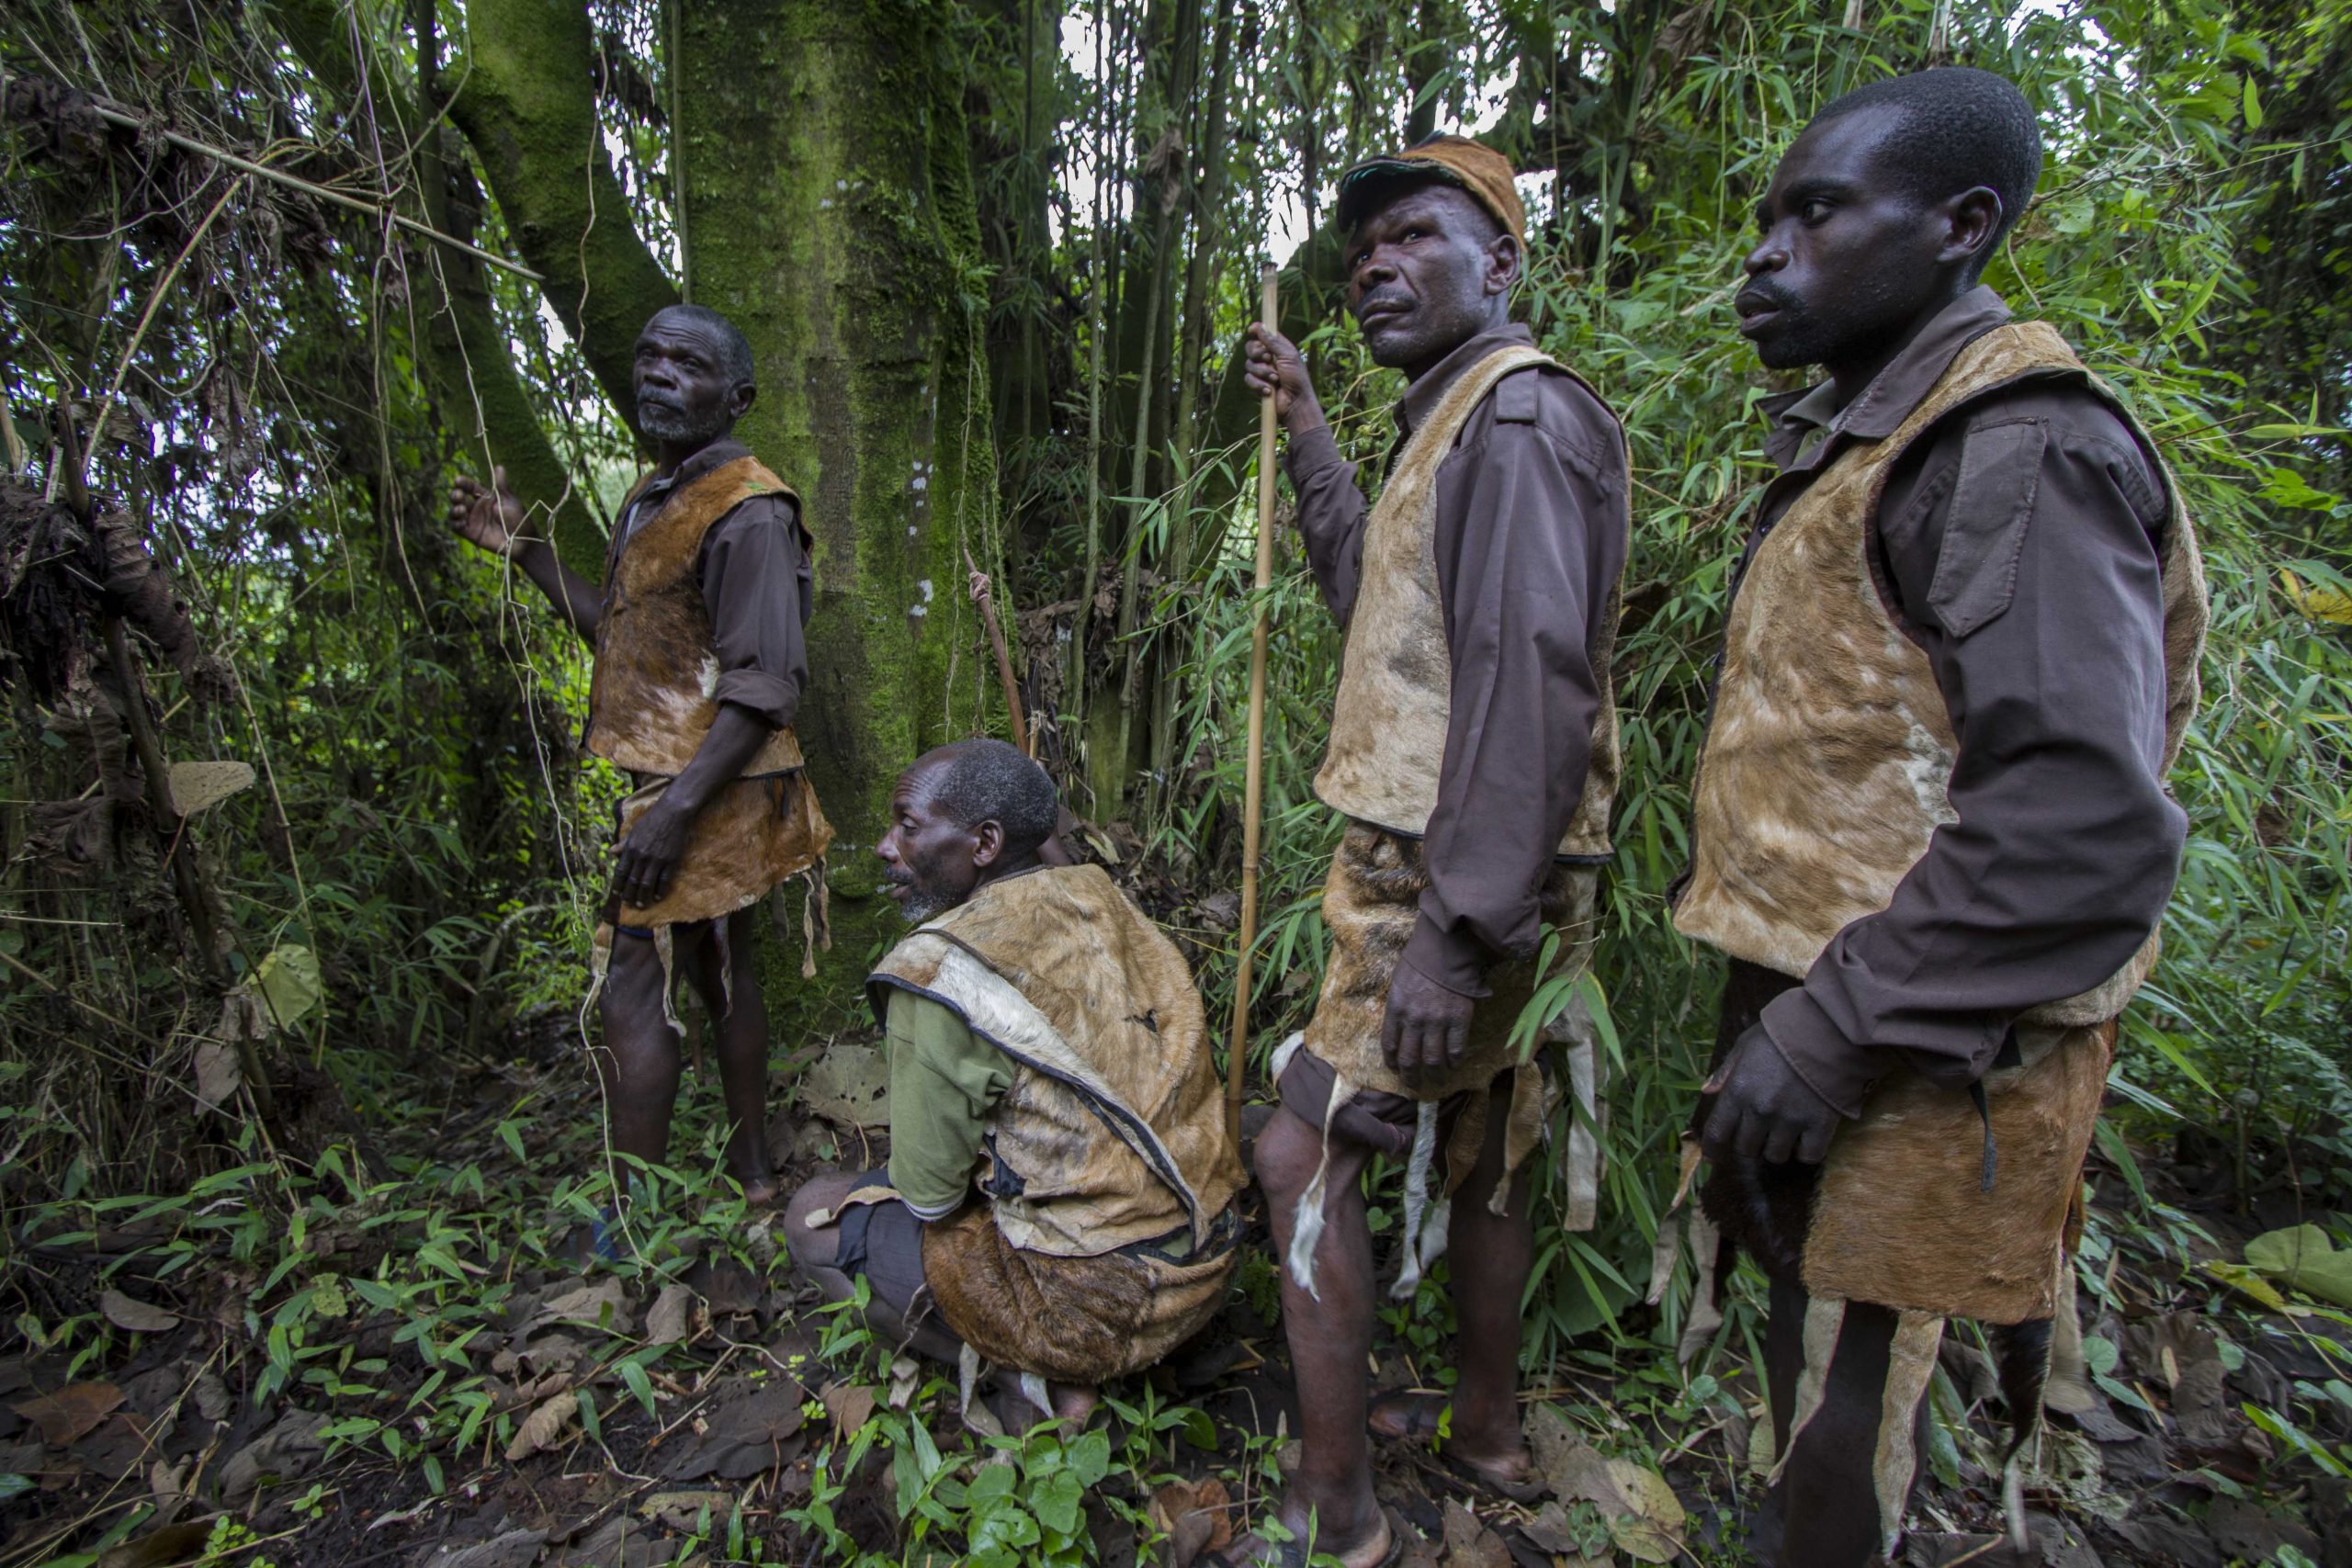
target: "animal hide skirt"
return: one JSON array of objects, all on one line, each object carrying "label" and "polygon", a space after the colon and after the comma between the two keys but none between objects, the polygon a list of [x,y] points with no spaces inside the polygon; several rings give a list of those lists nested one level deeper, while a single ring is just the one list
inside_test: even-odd
[{"label": "animal hide skirt", "polygon": [[1095,1384],[1153,1366],[1207,1324],[1221,1305],[1237,1255],[1229,1240],[1204,1258],[1181,1264],[1136,1248],[1085,1258],[1017,1249],[1005,1238],[985,1205],[968,1205],[956,1215],[923,1227],[923,1280],[946,1325],[982,1358],[1005,1367],[1065,1382]]},{"label": "animal hide skirt", "polygon": [[[804,975],[814,974],[813,949],[831,941],[824,931],[822,862],[834,833],[803,773],[797,771],[735,779],[714,795],[692,823],[681,861],[667,891],[650,907],[628,906],[611,896],[592,942],[590,1007],[608,974],[612,942],[618,929],[650,937],[661,958],[666,1018],[683,1032],[669,1001],[673,987],[672,926],[718,920],[750,906],[790,877],[808,874],[811,881]],[[652,778],[618,804],[616,842],[621,842],[673,781]],[[731,966],[725,956],[726,927],[720,923],[713,933],[721,947],[721,974],[731,983]]]},{"label": "animal hide skirt", "polygon": [[[1903,1070],[1882,1081],[1865,1100],[1859,1119],[1840,1126],[1820,1168],[1737,1158],[1712,1168],[1701,1192],[1702,1204],[1726,1241],[1747,1250],[1770,1275],[1802,1285],[1809,1295],[1870,1303],[1896,1310],[2007,1325],[2050,1318],[2055,1307],[2059,1258],[2073,1238],[2081,1174],[2100,1105],[2118,1027],[2111,1021],[2086,1027],[2020,1027],[1982,1083],[1984,1101]],[[1716,1044],[1716,1068],[1772,997],[1797,982],[1735,960]],[[1702,1101],[1691,1130],[1702,1125],[1710,1102]]]},{"label": "animal hide skirt", "polygon": [[[1419,1102],[1419,1122],[1408,1168],[1406,1258],[1396,1292],[1408,1294],[1424,1264],[1442,1251],[1446,1205],[1428,1201],[1428,1178],[1442,1160],[1442,1195],[1450,1195],[1469,1178],[1486,1134],[1489,1086],[1510,1075],[1505,1178],[1543,1141],[1555,1100],[1540,1066],[1544,1043],[1557,1046],[1579,1110],[1566,1137],[1567,1225],[1587,1230],[1593,1224],[1600,1168],[1602,1070],[1589,1013],[1575,998],[1521,1047],[1512,1044],[1513,1029],[1539,986],[1581,975],[1591,959],[1599,867],[1555,862],[1540,894],[1550,958],[1505,963],[1487,975],[1490,994],[1476,1006],[1464,1058],[1451,1072],[1412,1082],[1388,1067],[1380,1037],[1390,986],[1419,917],[1420,897],[1430,885],[1419,840],[1354,820],[1346,829],[1327,876],[1322,912],[1331,938],[1327,972],[1307,1028],[1277,1051],[1272,1075],[1279,1081],[1296,1051],[1308,1052],[1332,1071],[1322,1126],[1327,1163],[1334,1118],[1358,1096],[1394,1096]],[[1308,1274],[1325,1190],[1320,1170],[1301,1201],[1303,1223],[1294,1230],[1293,1275]],[[1442,1151],[1435,1145],[1440,1105],[1459,1096],[1462,1103]],[[1499,1213],[1510,1184],[1499,1182],[1490,1203]]]},{"label": "animal hide skirt", "polygon": [[[1910,1414],[1924,1397],[1946,1318],[1967,1317],[1995,1326],[2002,1382],[2012,1410],[2013,1436],[2002,1470],[2011,1543],[2024,1543],[2021,1452],[2039,1423],[2053,1317],[2073,1315],[2070,1252],[2079,1236],[2079,1186],[2118,1032],[2111,1021],[2085,1027],[2018,1027],[1976,1093],[1933,1085],[1907,1069],[1883,1079],[1866,1098],[1858,1119],[1838,1129],[1826,1161],[1818,1167],[1736,1157],[1710,1168],[1691,1232],[1702,1272],[1692,1325],[1720,1324],[1716,1297],[1734,1247],[1745,1248],[1773,1279],[1801,1285],[1807,1299],[1803,1359],[1782,1461],[1826,1397],[1828,1372],[1849,1303],[1865,1303],[1896,1314],[1873,1470],[1883,1543],[1891,1561],[1917,1462]],[[1713,1066],[1717,1070],[1770,999],[1798,982],[1754,964],[1735,960],[1726,987]],[[1712,1101],[1702,1099],[1685,1145],[1689,1163]]]}]

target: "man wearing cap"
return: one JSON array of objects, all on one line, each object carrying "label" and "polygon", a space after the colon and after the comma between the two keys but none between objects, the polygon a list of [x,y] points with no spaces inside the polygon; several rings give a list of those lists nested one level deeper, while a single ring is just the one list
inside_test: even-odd
[{"label": "man wearing cap", "polygon": [[[1627,459],[1620,423],[1589,386],[1541,353],[1509,311],[1524,257],[1524,217],[1506,159],[1474,141],[1446,135],[1344,174],[1336,218],[1348,235],[1349,305],[1375,362],[1407,376],[1379,504],[1368,507],[1293,344],[1260,326],[1246,344],[1250,384],[1276,401],[1308,560],[1348,641],[1317,795],[1348,818],[1324,895],[1333,947],[1314,1017],[1274,1059],[1281,1105],[1254,1155],[1283,1259],[1283,1305],[1296,1382],[1304,1459],[1272,1522],[1232,1551],[1233,1561],[1296,1562],[1308,1548],[1360,1568],[1393,1556],[1402,1539],[1374,1501],[1366,1430],[1426,1440],[1445,1430],[1444,1458],[1476,1484],[1524,1497],[1535,1485],[1515,1405],[1521,1304],[1532,1251],[1526,1169],[1553,1102],[1533,1053],[1509,1039],[1537,979],[1535,958],[1548,926],[1560,931],[1553,975],[1584,963],[1618,765],[1609,664],[1629,529]],[[1461,1345],[1453,1393],[1394,1390],[1367,1408],[1364,1375],[1374,1309],[1374,1262],[1361,1177],[1375,1152],[1408,1167],[1397,1296],[1408,1296],[1449,1233]],[[1568,1223],[1589,1225],[1594,1168],[1589,1039],[1568,1056],[1585,1118],[1568,1139]],[[1575,1045],[1578,1032],[1554,1024],[1540,1033]]]}]

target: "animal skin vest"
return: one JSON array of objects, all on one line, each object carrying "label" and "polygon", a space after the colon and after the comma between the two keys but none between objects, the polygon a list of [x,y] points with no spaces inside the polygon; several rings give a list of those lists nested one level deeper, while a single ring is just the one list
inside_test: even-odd
[{"label": "animal skin vest", "polygon": [[[608,570],[598,629],[585,747],[632,773],[673,777],[691,761],[717,717],[718,652],[696,570],[705,536],[735,506],[752,497],[775,493],[797,500],[789,486],[748,455],[720,466],[677,490],[625,543]],[[745,777],[798,770],[804,763],[794,730],[788,726],[773,732],[741,771]]]},{"label": "animal skin vest", "polygon": [[[1794,502],[1757,548],[1729,613],[1718,693],[1693,791],[1693,872],[1674,916],[1680,932],[1788,976],[1803,977],[1842,928],[1884,908],[1940,825],[1957,820],[1946,795],[1956,756],[1949,713],[1928,660],[1892,616],[1873,579],[1867,548],[1888,479],[1899,456],[1945,416],[2022,381],[2067,380],[2089,387],[2120,416],[2152,454],[2155,444],[2047,323],[2023,321],[1991,330],[1965,346],[1917,409],[1885,440],[1851,444]],[[2159,460],[2170,513],[2161,549],[2167,697],[2163,767],[2172,766],[2199,696],[2199,660],[2209,615],[2195,529]],[[2120,971],[2086,993],[2030,1010],[2019,1023],[2075,1026],[2117,1017],[2154,964],[2159,943],[2154,932]]]},{"label": "animal skin vest", "polygon": [[[1504,377],[1536,366],[1570,374],[1536,349],[1517,345],[1497,351],[1465,372],[1407,442],[1365,525],[1359,591],[1350,620],[1326,757],[1314,783],[1319,799],[1353,818],[1412,837],[1424,837],[1435,805],[1451,716],[1451,660],[1434,553],[1437,476],[1474,411]],[[1609,817],[1619,777],[1618,733],[1610,669],[1620,606],[1613,587],[1600,623],[1589,630],[1589,649],[1600,697],[1582,799],[1556,851],[1561,857],[1598,863],[1610,858]]]},{"label": "animal skin vest", "polygon": [[890,987],[940,1000],[1013,1063],[1012,1081],[990,1113],[979,1184],[1004,1239],[1022,1251],[1089,1258],[1190,1232],[1174,1262],[1203,1249],[1245,1179],[1227,1129],[1201,1002],[1181,953],[1097,866],[1046,867],[996,881],[900,942],[866,982],[876,1019],[884,1017]]}]

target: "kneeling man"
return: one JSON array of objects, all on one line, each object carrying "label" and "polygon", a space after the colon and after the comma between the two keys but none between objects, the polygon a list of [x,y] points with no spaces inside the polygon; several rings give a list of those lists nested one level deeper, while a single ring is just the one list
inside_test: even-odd
[{"label": "kneeling man", "polygon": [[869,998],[888,1034],[893,1152],[886,1172],[822,1174],[792,1198],[786,1228],[794,1259],[831,1296],[847,1300],[864,1276],[876,1330],[945,1360],[968,1349],[1003,1368],[1053,1381],[1060,1415],[1090,1405],[1092,1384],[1149,1366],[1204,1325],[1219,1306],[1233,1263],[1242,1168],[1227,1133],[1202,1004],[1181,953],[1098,867],[1047,865],[1039,855],[1057,824],[1057,794],[1042,768],[1002,741],[978,739],[941,748],[919,759],[897,783],[889,829],[876,847],[904,915],[919,925],[868,978]]}]

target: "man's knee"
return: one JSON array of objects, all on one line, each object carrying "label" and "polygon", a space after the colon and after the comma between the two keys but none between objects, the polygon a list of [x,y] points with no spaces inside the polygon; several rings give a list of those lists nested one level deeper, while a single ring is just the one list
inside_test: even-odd
[{"label": "man's knee", "polygon": [[[838,1234],[837,1216],[826,1213],[836,1209],[852,1189],[854,1178],[848,1173],[828,1172],[815,1176],[799,1187],[786,1202],[783,1227],[786,1246],[795,1263],[803,1269],[833,1265]],[[824,1214],[826,1223],[811,1226],[811,1217]]]},{"label": "man's knee", "polygon": [[1322,1158],[1322,1134],[1286,1109],[1279,1109],[1260,1135],[1253,1150],[1253,1167],[1259,1181],[1269,1199],[1284,1203],[1295,1201],[1308,1187]]}]

